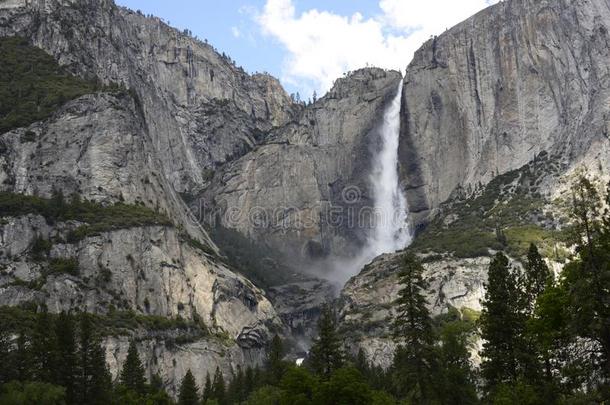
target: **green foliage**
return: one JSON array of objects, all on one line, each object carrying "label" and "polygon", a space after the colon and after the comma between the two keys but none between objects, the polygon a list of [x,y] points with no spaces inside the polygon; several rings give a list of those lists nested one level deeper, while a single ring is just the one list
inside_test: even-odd
[{"label": "green foliage", "polygon": [[[74,316],[66,314],[54,315],[42,311],[36,314],[32,313],[26,320],[27,329],[22,325],[0,323],[0,336],[13,334],[13,327],[19,330],[15,343],[8,346],[3,354],[5,363],[3,365],[11,372],[5,375],[1,373],[0,383],[12,380],[23,382],[33,381],[37,383],[52,384],[61,388],[61,402],[69,405],[84,403],[95,405],[105,404],[110,400],[111,382],[105,361],[105,352],[100,346],[94,326],[82,314],[77,340]],[[29,397],[29,389],[25,383],[24,393],[10,394]],[[100,380],[105,382],[103,386],[99,384]]]},{"label": "green foliage", "polygon": [[373,397],[373,392],[359,371],[352,367],[346,367],[335,370],[330,377],[328,381],[324,382],[319,386],[314,395],[314,403],[324,404],[365,405],[371,404]]},{"label": "green foliage", "polygon": [[52,242],[39,236],[35,238],[31,248],[30,249],[30,255],[33,261],[42,261],[46,259],[49,254],[51,249],[53,245]]},{"label": "green foliage", "polygon": [[[85,94],[93,93],[100,90],[109,91],[117,91],[116,87],[102,87],[95,81],[88,81],[71,75],[58,65],[52,56],[41,49],[30,45],[25,39],[17,37],[5,37],[0,39],[0,88],[0,133],[16,128],[25,126],[48,117],[64,103]],[[35,141],[35,134],[27,131],[23,138],[24,143]]]},{"label": "green foliage", "polygon": [[551,403],[595,403],[610,395],[607,383],[610,373],[610,296],[608,287],[610,282],[610,211],[601,204],[603,199],[610,200],[610,189],[603,197],[587,178],[579,178],[573,186],[571,219],[573,223],[571,241],[576,253],[563,268],[560,279],[556,282],[535,245],[529,247],[522,273],[510,268],[505,257],[499,253],[490,266],[489,281],[480,323],[484,343],[482,369],[488,402],[495,404],[521,403],[526,404]]},{"label": "green foliage", "polygon": [[[56,192],[50,200],[39,197],[5,192],[0,192],[0,216],[21,216],[31,214],[37,214],[43,216],[49,223],[72,220],[87,223],[70,232],[68,236],[68,242],[74,243],[86,237],[113,230],[150,225],[171,225],[170,221],[162,215],[148,208],[138,205],[131,205],[120,203],[106,206],[93,202],[81,199],[77,196],[73,196],[70,201],[66,201],[61,193]],[[42,249],[48,247],[39,243],[37,254],[40,254]]]},{"label": "green foliage", "polygon": [[69,259],[61,258],[55,258],[50,261],[49,266],[49,274],[67,274],[75,276],[78,276],[79,272],[79,267],[77,258],[67,258]]},{"label": "green foliage", "polygon": [[556,170],[555,166],[544,152],[532,162],[521,168],[496,177],[473,197],[465,199],[457,198],[441,206],[441,212],[414,240],[411,249],[422,252],[451,253],[458,258],[466,258],[490,255],[490,250],[503,250],[515,257],[524,256],[531,243],[536,243],[547,256],[555,255],[562,260],[566,254],[558,247],[565,242],[566,232],[548,228],[544,224],[554,222],[544,211],[545,201],[537,192],[539,183],[543,177]]},{"label": "green foliage", "polygon": [[[151,315],[144,315],[131,311],[119,311],[113,310],[104,315],[100,314],[88,314],[88,318],[94,328],[105,336],[112,336],[131,335],[135,330],[144,329],[153,332],[178,331],[182,336],[196,339],[210,334],[206,326],[200,321],[188,321],[179,317],[173,318]],[[0,306],[0,321],[6,330],[15,333],[21,331],[32,332],[36,323],[36,308],[27,308]],[[55,319],[56,315],[48,314]]]},{"label": "green foliage", "polygon": [[434,341],[431,317],[426,305],[426,300],[423,295],[427,287],[427,283],[423,280],[423,273],[424,269],[421,263],[413,253],[406,253],[402,258],[402,264],[399,276],[399,282],[401,286],[395,305],[397,314],[393,326],[393,332],[399,346],[396,353],[393,366],[394,383],[397,394],[415,401],[426,403],[432,395],[432,383],[431,378],[434,360],[433,345]]},{"label": "green foliage", "polygon": [[522,315],[520,306],[521,302],[516,272],[509,264],[507,257],[501,253],[497,253],[491,263],[489,268],[487,288],[480,321],[482,338],[485,340],[482,352],[483,362],[481,366],[482,373],[487,382],[487,389],[492,390],[502,384],[508,384],[516,382],[520,372],[519,353],[523,346],[522,336],[525,325],[525,319]]},{"label": "green foliage", "polygon": [[205,404],[208,400],[212,400],[213,398],[212,383],[209,373],[206,373],[205,383],[204,386],[202,394],[202,402]]},{"label": "green foliage", "polygon": [[336,330],[335,316],[330,307],[324,307],[318,323],[318,335],[310,351],[310,365],[313,370],[324,379],[328,379],[333,372],[343,366],[345,359],[340,337]]},{"label": "green foliage", "polygon": [[133,391],[139,394],[143,394],[145,390],[145,384],[146,382],[144,372],[144,368],[139,357],[136,344],[134,340],[131,340],[127,356],[122,368],[120,375],[121,384],[128,389]]},{"label": "green foliage", "polygon": [[269,384],[274,385],[278,384],[284,373],[287,365],[283,360],[285,354],[282,342],[279,336],[275,335],[272,340],[268,351],[268,355],[265,364],[266,379]]},{"label": "green foliage", "polygon": [[14,381],[9,383],[5,384],[0,387],[0,404],[13,405],[29,405],[33,404],[42,405],[65,405],[65,388],[48,383],[36,382],[22,382]]},{"label": "green foliage", "polygon": [[226,400],[226,387],[223,374],[222,374],[221,370],[217,367],[213,378],[211,394],[210,399],[218,401],[219,405],[225,405],[227,401]]},{"label": "green foliage", "polygon": [[199,397],[198,388],[193,375],[189,368],[182,381],[179,391],[178,405],[199,405]]},{"label": "green foliage", "polygon": [[281,399],[283,395],[282,390],[277,387],[271,386],[264,386],[259,389],[251,394],[247,401],[247,405],[261,405],[280,404]]},{"label": "green foliage", "polygon": [[56,383],[66,389],[66,403],[71,404],[76,403],[78,392],[78,366],[77,347],[75,326],[73,317],[65,313],[62,313],[56,318],[54,330],[56,338],[57,352],[58,353],[56,365],[58,372],[56,378]]},{"label": "green foliage", "polygon": [[217,256],[216,252],[210,247],[193,238],[186,236],[188,243],[193,247],[202,251],[208,255],[213,257]]},{"label": "green foliage", "polygon": [[472,323],[459,320],[455,320],[444,325],[440,333],[439,344],[437,348],[438,368],[435,379],[437,388],[436,393],[440,403],[448,405],[471,404],[476,404],[478,400],[475,382],[476,378],[471,366],[468,339],[475,329]]},{"label": "green foliage", "polygon": [[283,376],[279,385],[283,389],[282,401],[283,403],[304,404],[311,403],[319,383],[318,379],[305,368],[292,366],[287,368]]},{"label": "green foliage", "polygon": [[[573,342],[577,343],[579,339],[593,343],[597,348],[597,354],[591,359],[576,359],[573,363],[575,369],[570,377],[575,379],[574,384],[597,385],[589,377],[599,372],[606,380],[610,379],[610,287],[610,226],[610,207],[602,208],[602,200],[610,204],[610,184],[602,197],[593,184],[585,178],[580,178],[573,188],[573,216],[575,223],[574,241],[577,254],[564,268],[559,286],[566,292],[567,310],[567,324]],[[610,395],[610,389],[606,388],[608,394]]]}]

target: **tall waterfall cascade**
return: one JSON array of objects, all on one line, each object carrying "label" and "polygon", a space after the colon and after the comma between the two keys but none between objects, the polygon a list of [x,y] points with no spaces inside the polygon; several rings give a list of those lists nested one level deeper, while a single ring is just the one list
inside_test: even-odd
[{"label": "tall waterfall cascade", "polygon": [[398,173],[398,154],[400,127],[400,114],[402,95],[402,81],[401,79],[396,95],[384,113],[383,124],[380,130],[381,142],[381,148],[374,158],[372,164],[372,172],[370,178],[374,199],[374,208],[376,220],[368,241],[368,253],[373,257],[398,250],[407,247],[412,239],[407,220],[408,211],[407,202],[401,188]]},{"label": "tall waterfall cascade", "polygon": [[[365,244],[358,255],[352,257],[332,260],[322,277],[341,286],[351,277],[358,273],[365,265],[381,254],[394,252],[409,246],[412,238],[408,224],[408,211],[407,202],[400,185],[398,170],[398,152],[400,128],[400,114],[402,94],[402,80],[396,94],[384,112],[382,124],[378,132],[379,139],[378,148],[373,152],[372,168],[369,179],[373,196],[372,218],[367,239]],[[311,271],[315,274],[321,274],[315,270]]]}]

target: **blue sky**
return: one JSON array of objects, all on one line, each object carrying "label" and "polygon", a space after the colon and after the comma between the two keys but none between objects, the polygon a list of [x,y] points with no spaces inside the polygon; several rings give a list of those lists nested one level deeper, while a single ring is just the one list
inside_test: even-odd
[{"label": "blue sky", "polygon": [[119,5],[158,16],[180,29],[188,28],[201,39],[205,38],[221,52],[226,53],[249,72],[266,71],[279,78],[289,93],[299,91],[306,99],[314,90],[321,94],[330,88],[334,80],[345,72],[369,65],[404,70],[418,46],[432,35],[440,33],[496,0],[346,0],[227,0],[223,1],[193,0],[116,0]]}]

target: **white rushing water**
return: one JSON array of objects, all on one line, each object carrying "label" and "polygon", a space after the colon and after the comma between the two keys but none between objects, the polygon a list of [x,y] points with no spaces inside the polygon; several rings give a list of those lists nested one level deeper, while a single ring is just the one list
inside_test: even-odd
[{"label": "white rushing water", "polygon": [[400,126],[400,116],[402,85],[401,81],[396,95],[384,112],[383,121],[379,134],[380,138],[379,148],[373,153],[372,171],[370,175],[374,201],[374,213],[375,219],[366,243],[358,255],[350,258],[335,259],[328,263],[329,267],[322,277],[334,282],[340,287],[351,277],[356,274],[368,263],[381,254],[393,252],[407,247],[412,239],[407,220],[408,210],[406,199],[401,190],[398,173],[398,153]]},{"label": "white rushing water", "polygon": [[407,221],[407,215],[408,211],[406,199],[400,187],[398,172],[398,153],[400,126],[400,114],[402,94],[402,81],[401,81],[396,95],[384,113],[383,125],[380,131],[381,139],[381,148],[378,154],[374,157],[372,171],[370,179],[373,189],[376,222],[368,241],[368,249],[373,257],[398,250],[408,246],[411,240],[411,236]]}]

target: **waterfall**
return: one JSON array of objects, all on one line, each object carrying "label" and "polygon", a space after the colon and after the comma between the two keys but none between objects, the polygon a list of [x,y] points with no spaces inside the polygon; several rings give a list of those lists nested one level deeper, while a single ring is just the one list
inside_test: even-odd
[{"label": "waterfall", "polygon": [[400,126],[400,114],[402,95],[402,81],[401,81],[396,95],[384,113],[382,127],[380,131],[381,139],[381,148],[374,158],[370,179],[373,191],[376,222],[368,241],[368,249],[372,257],[402,249],[410,243],[411,237],[407,222],[407,202],[400,186],[398,172],[398,153]]},{"label": "waterfall", "polygon": [[[379,147],[373,154],[372,169],[369,179],[371,183],[374,203],[374,220],[365,244],[358,255],[348,258],[334,258],[325,264],[322,277],[333,282],[340,288],[351,277],[356,274],[368,263],[376,257],[385,253],[390,253],[408,246],[411,241],[411,236],[407,221],[408,209],[406,199],[401,190],[398,173],[398,153],[400,126],[400,113],[402,94],[402,80],[395,96],[384,112],[382,124],[379,131],[380,142]],[[313,274],[321,274],[319,267],[309,272]]]}]

